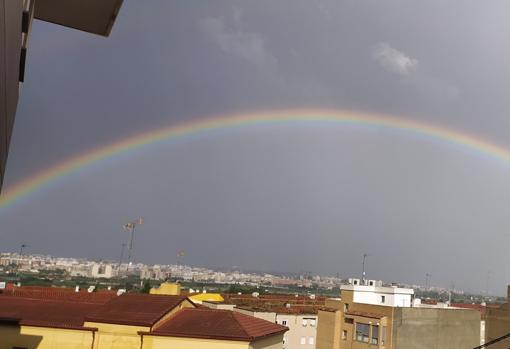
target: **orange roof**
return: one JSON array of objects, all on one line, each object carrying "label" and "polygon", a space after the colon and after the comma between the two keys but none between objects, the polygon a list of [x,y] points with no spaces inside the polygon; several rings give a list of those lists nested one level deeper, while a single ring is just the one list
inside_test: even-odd
[{"label": "orange roof", "polygon": [[144,294],[124,294],[113,299],[86,316],[86,321],[104,323],[118,324],[136,326],[152,326],[167,313],[187,299],[185,296],[154,295]]},{"label": "orange roof", "polygon": [[80,302],[99,304],[104,304],[116,297],[116,291],[104,291],[92,292],[90,293],[85,290],[77,292],[72,288],[42,287],[25,286],[23,287],[16,287],[4,290],[2,294],[6,296],[13,296],[32,299],[53,300]]},{"label": "orange roof", "polygon": [[151,335],[195,338],[220,339],[243,341],[252,341],[274,335],[284,333],[288,328],[271,322],[236,312],[225,310],[183,308],[172,317],[151,332],[143,334]]},{"label": "orange roof", "polygon": [[100,304],[38,299],[34,299],[18,297],[0,296],[0,318],[9,319],[22,325],[52,327],[85,329],[83,326],[84,318],[87,314],[101,306]]}]

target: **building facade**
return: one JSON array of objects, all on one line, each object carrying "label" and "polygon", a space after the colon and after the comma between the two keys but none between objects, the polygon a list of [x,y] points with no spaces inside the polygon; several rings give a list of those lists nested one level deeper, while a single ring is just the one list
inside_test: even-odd
[{"label": "building facade", "polygon": [[326,300],[325,307],[319,311],[319,316],[317,335],[317,349],[341,349],[386,348],[399,349],[430,348],[437,349],[474,348],[480,344],[480,312],[469,309],[437,308],[431,307],[412,307],[412,300],[413,290],[394,287],[388,287],[361,285],[349,285],[341,287],[341,298]]},{"label": "building facade", "polygon": [[0,0],[0,66],[0,117],[0,191],[2,186],[10,141],[12,133],[21,84],[24,80],[26,59],[28,52],[28,43],[32,20],[37,19],[101,35],[108,36],[122,4],[122,0],[10,0]]}]

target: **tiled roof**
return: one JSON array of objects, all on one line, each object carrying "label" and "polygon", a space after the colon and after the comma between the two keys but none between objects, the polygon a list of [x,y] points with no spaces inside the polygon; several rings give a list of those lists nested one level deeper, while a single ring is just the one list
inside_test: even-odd
[{"label": "tiled roof", "polygon": [[77,292],[71,288],[43,287],[29,287],[26,286],[22,287],[17,287],[6,290],[4,290],[2,294],[6,296],[13,296],[32,299],[55,300],[64,301],[81,302],[99,304],[104,304],[116,297],[116,291],[101,291],[88,293],[86,290]]},{"label": "tiled roof", "polygon": [[235,312],[226,310],[198,309],[193,309],[187,308],[181,310],[175,315],[148,334],[153,335],[196,338],[221,339],[244,341],[252,341],[285,332],[288,328],[271,322]]},{"label": "tiled roof", "polygon": [[318,310],[322,307],[316,306],[312,306],[304,305],[306,306],[298,305],[292,305],[288,307],[280,305],[266,304],[260,304],[258,305],[244,305],[236,306],[236,308],[256,312],[270,312],[279,314],[300,315],[309,315],[318,314]]},{"label": "tiled roof", "polygon": [[188,298],[182,296],[154,295],[142,294],[124,294],[113,299],[88,315],[85,321],[104,323],[119,324],[135,326],[152,326],[168,312]]},{"label": "tiled roof", "polygon": [[18,320],[21,325],[70,328],[82,328],[85,315],[101,306],[100,304],[37,299],[18,297],[0,296],[0,318],[7,319]]}]

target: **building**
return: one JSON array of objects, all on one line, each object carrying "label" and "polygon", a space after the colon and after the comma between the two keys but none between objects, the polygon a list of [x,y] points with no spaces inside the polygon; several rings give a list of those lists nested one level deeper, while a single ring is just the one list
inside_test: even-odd
[{"label": "building", "polygon": [[109,263],[93,263],[90,272],[90,276],[94,278],[111,278],[117,276],[117,271],[115,267],[111,264]]},{"label": "building", "polygon": [[123,0],[0,0],[0,53],[0,107],[0,158],[0,191],[3,181],[8,152],[20,90],[20,85],[24,80],[26,58],[28,54],[28,42],[33,18],[101,35],[108,37]]},{"label": "building", "polygon": [[24,348],[29,349],[59,349],[63,348],[84,349],[161,349],[165,348],[184,349],[194,348],[263,349],[281,349],[284,333],[289,329],[280,325],[227,310],[215,310],[204,308],[198,308],[185,296],[148,295],[142,294],[125,294],[118,296],[110,294],[106,297],[100,293],[90,293],[82,299],[83,293],[40,288],[37,292],[31,293],[17,294],[13,292],[0,295],[0,349]]},{"label": "building", "polygon": [[[506,303],[496,307],[487,307],[485,317],[485,329],[486,337],[485,335],[486,343],[497,339],[510,333],[510,310],[508,301]],[[508,340],[506,340],[494,344],[489,348],[499,349],[503,348],[506,349],[509,347]],[[507,301],[510,300],[510,284],[507,288]]]},{"label": "building", "polygon": [[[225,294],[224,296],[226,303],[221,305],[225,307],[230,306],[236,312],[262,319],[288,327],[289,331],[285,333],[283,340],[283,349],[315,349],[317,338],[318,311],[324,304],[324,298],[311,295],[309,296],[285,295],[241,295]],[[209,307],[218,307],[219,302],[209,303],[202,303]]]},{"label": "building", "polygon": [[413,306],[413,290],[394,286],[384,287],[377,283],[363,285],[358,284],[341,286],[341,297],[326,300],[325,307],[318,311],[317,349],[339,349],[386,348],[401,349],[430,348],[437,349],[474,348],[480,344],[480,312],[468,309],[437,307],[429,305]]}]

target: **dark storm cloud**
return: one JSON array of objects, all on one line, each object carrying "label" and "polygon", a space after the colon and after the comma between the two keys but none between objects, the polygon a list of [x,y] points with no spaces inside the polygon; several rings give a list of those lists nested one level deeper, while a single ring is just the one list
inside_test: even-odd
[{"label": "dark storm cloud", "polygon": [[[32,33],[26,77],[9,162],[7,185],[61,160],[114,140],[184,120],[234,112],[307,107],[336,108],[385,113],[442,125],[474,134],[508,146],[510,73],[508,69],[510,24],[506,16],[510,7],[506,1],[421,1],[262,0],[254,2],[222,1],[126,1],[110,37],[106,39],[44,23],[35,23]],[[148,262],[172,262],[177,249],[188,249],[189,263],[296,271],[305,270],[349,276],[359,272],[360,254],[370,252],[369,273],[378,278],[422,282],[426,272],[433,274],[436,282],[471,288],[485,288],[485,274],[492,270],[493,290],[501,292],[509,276],[506,252],[510,190],[506,184],[508,166],[450,145],[371,128],[303,127],[297,125],[228,131],[182,143],[154,147],[125,159],[81,173],[1,215],[3,249],[16,250],[21,240],[30,242],[36,252],[116,259],[120,246],[121,222],[141,214],[146,216],[145,239],[138,240],[137,257]]]}]

